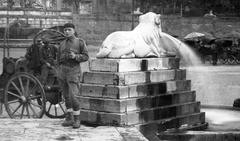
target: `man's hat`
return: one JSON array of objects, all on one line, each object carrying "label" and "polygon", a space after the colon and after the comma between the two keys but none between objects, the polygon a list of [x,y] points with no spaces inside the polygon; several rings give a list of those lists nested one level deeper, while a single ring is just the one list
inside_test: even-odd
[{"label": "man's hat", "polygon": [[64,28],[71,28],[75,29],[75,25],[71,23],[66,23],[65,25],[64,23]]}]

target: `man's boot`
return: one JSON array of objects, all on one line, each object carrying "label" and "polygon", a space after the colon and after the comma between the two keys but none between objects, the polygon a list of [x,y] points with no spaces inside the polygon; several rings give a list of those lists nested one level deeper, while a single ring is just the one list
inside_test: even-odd
[{"label": "man's boot", "polygon": [[65,120],[62,124],[62,126],[66,127],[74,125],[73,124],[73,113],[71,112],[67,112],[67,114]]},{"label": "man's boot", "polygon": [[81,124],[80,117],[80,115],[76,115],[72,116],[74,117],[73,125],[72,125],[74,129],[79,128],[80,128]]}]

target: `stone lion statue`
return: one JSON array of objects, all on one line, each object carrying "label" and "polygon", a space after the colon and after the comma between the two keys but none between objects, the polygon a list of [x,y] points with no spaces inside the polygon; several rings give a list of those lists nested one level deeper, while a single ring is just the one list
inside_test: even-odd
[{"label": "stone lion statue", "polygon": [[165,52],[161,45],[159,41],[161,36],[161,25],[160,14],[157,14],[150,12],[139,17],[139,24],[134,30],[130,31],[120,31],[114,32],[107,36],[107,37],[103,42],[99,52],[96,56],[98,58],[108,57],[109,58],[116,58],[137,57],[147,57],[149,56],[160,57],[161,52]]},{"label": "stone lion statue", "polygon": [[151,57],[173,57],[177,55],[182,58],[182,60],[186,61],[199,60],[193,51],[184,43],[178,39],[166,33],[162,32],[161,27],[161,23],[160,14],[149,12],[139,17],[139,24],[131,31],[117,31],[109,34],[103,42],[101,47],[99,51],[96,56],[98,58],[131,58],[136,57],[140,58]]}]

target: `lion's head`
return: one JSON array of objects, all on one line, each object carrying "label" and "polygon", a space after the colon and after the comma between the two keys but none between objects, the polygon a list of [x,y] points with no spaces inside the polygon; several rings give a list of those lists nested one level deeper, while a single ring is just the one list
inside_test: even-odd
[{"label": "lion's head", "polygon": [[143,15],[139,16],[139,23],[143,23],[157,25],[159,27],[161,27],[161,18],[160,20],[161,15],[160,14],[152,13],[154,12],[149,12]]},{"label": "lion's head", "polygon": [[160,18],[161,16],[162,15],[151,12],[149,12],[145,14],[140,16],[139,19],[139,25],[133,30],[140,30],[142,34],[142,37],[144,41],[147,45],[151,46],[152,52],[157,56],[155,57],[159,57],[160,53],[165,51],[162,48],[160,41],[162,29],[161,31],[161,20]]}]

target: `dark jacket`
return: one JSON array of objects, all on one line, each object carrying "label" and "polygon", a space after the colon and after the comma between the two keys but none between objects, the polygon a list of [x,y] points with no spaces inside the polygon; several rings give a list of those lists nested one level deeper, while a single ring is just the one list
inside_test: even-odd
[{"label": "dark jacket", "polygon": [[40,46],[36,44],[32,44],[34,45],[30,45],[32,46],[28,48],[26,54],[25,53],[25,58],[30,61],[29,63],[29,67],[32,68],[36,68],[40,66],[41,66],[39,55],[39,50]]},{"label": "dark jacket", "polygon": [[54,60],[56,60],[56,56],[58,55],[56,55],[58,50],[56,46],[50,44],[46,44],[40,48],[39,55],[41,64],[46,64],[47,62],[54,66],[55,64],[54,65]]},{"label": "dark jacket", "polygon": [[[86,48],[86,43],[82,39],[74,37],[69,38],[71,39],[66,39],[62,42],[61,42],[59,46],[58,53],[57,61],[60,65],[62,62],[66,62],[75,64],[79,64],[88,60],[89,58],[88,52]],[[74,59],[70,59],[68,56],[70,51],[74,52],[76,56],[76,58]]]}]

